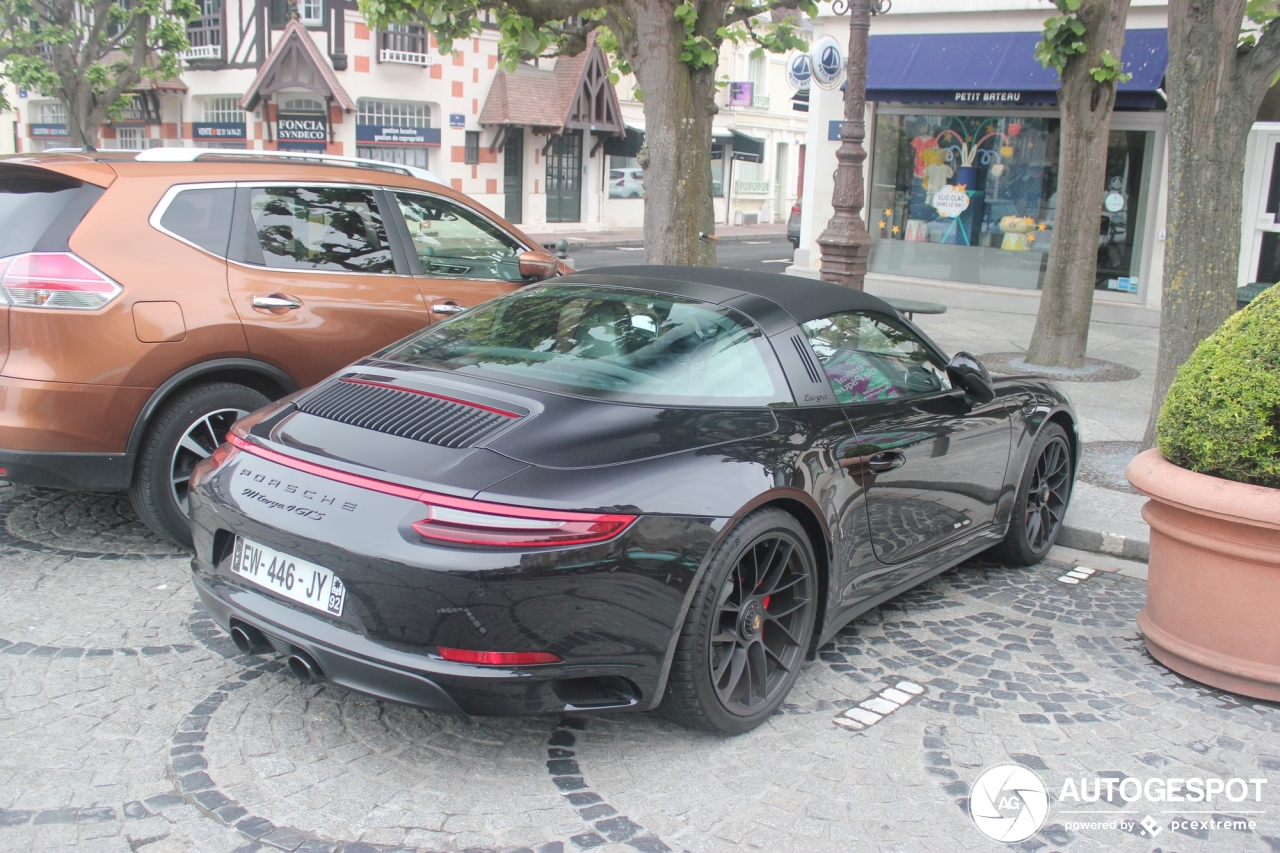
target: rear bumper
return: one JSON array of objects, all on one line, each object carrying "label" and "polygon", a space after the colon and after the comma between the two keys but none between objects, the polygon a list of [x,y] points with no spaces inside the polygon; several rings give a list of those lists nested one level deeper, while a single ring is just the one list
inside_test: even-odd
[{"label": "rear bumper", "polygon": [[68,489],[111,490],[128,488],[131,482],[133,467],[133,456],[121,453],[113,454],[36,452],[0,449],[0,464],[7,472],[1,479],[20,484]]}]

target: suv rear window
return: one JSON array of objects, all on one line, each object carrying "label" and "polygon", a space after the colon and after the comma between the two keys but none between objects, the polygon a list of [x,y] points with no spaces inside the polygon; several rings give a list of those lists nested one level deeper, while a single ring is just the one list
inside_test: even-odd
[{"label": "suv rear window", "polygon": [[184,190],[176,194],[170,202],[160,220],[161,227],[222,258],[227,254],[235,192],[231,187],[220,188],[203,188]]},{"label": "suv rear window", "polygon": [[643,403],[664,403],[688,406],[763,406],[792,400],[763,333],[746,317],[723,307],[669,295],[626,289],[543,286],[525,289],[493,300],[439,324],[384,353],[382,358],[571,394]]},{"label": "suv rear window", "polygon": [[0,164],[0,257],[31,251],[66,251],[69,237],[92,206],[103,193],[102,189],[46,169],[15,164]]}]

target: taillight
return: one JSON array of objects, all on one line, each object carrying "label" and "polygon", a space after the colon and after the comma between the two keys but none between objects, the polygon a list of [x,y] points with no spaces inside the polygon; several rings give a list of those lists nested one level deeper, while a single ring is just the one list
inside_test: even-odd
[{"label": "taillight", "polygon": [[442,647],[438,647],[438,652],[443,659],[456,662],[496,666],[511,666],[559,663],[563,660],[557,655],[547,652],[491,652],[464,650]]},{"label": "taillight", "polygon": [[794,206],[791,209],[791,215],[801,215],[801,204],[798,202],[792,205]]},{"label": "taillight", "polygon": [[504,547],[536,547],[583,544],[612,538],[634,521],[636,516],[535,510],[467,500],[466,507],[457,506],[458,500],[424,493],[419,499],[430,506],[429,517],[414,523],[412,528],[426,539],[458,544]]},{"label": "taillight", "polygon": [[122,292],[121,286],[86,262],[70,252],[21,253],[10,260],[0,283],[11,304],[17,307],[95,310],[106,305]]},{"label": "taillight", "polygon": [[638,517],[626,514],[604,514],[527,508],[437,494],[311,463],[259,446],[233,431],[227,434],[228,443],[254,455],[300,471],[377,492],[419,501],[428,505],[428,517],[412,524],[413,529],[425,539],[453,544],[519,548],[585,544],[607,540],[619,534]]},{"label": "taillight", "polygon": [[201,485],[209,479],[215,472],[237,454],[239,448],[228,442],[218,446],[208,458],[200,461],[193,469],[189,483],[190,487],[196,487]]}]

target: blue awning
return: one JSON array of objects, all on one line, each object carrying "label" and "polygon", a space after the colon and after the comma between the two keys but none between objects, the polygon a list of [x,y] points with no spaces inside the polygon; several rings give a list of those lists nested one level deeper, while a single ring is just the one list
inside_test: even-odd
[{"label": "blue awning", "polygon": [[[1033,56],[1041,36],[1040,32],[1006,32],[1002,33],[950,33],[871,36],[869,46],[867,100],[883,102],[964,104],[982,106],[1052,105],[1057,103],[1058,76],[1056,71],[1044,68]],[[1165,106],[1156,90],[1161,87],[1168,60],[1167,30],[1163,29],[1128,29],[1121,57],[1124,72],[1134,75],[1131,80],[1118,86],[1117,107],[1132,109],[1153,109]]]}]

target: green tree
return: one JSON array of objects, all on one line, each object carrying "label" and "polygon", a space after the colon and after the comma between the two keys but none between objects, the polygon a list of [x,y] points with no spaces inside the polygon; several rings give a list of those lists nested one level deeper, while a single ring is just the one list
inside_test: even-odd
[{"label": "green tree", "polygon": [[1042,64],[1058,71],[1061,82],[1058,98],[1061,114],[1061,133],[1058,193],[1053,237],[1042,295],[1026,361],[1035,364],[1070,368],[1084,366],[1097,266],[1097,239],[1100,211],[1099,196],[1104,187],[1110,126],[1118,84],[1128,78],[1121,71],[1120,57],[1130,0],[1053,0],[1062,14],[1046,21],[1036,55]]},{"label": "green tree", "polygon": [[[189,48],[185,23],[199,13],[195,0],[0,0],[0,79],[60,100],[66,106],[69,144],[94,150],[100,125],[128,105],[130,92],[144,79],[166,79],[179,75],[181,54]],[[9,107],[0,89],[0,107]]]},{"label": "green tree", "polygon": [[360,10],[370,25],[419,22],[435,35],[442,51],[450,53],[454,40],[478,34],[486,11],[499,24],[501,53],[507,68],[532,57],[578,53],[585,48],[592,31],[614,63],[615,73],[633,74],[644,100],[646,142],[640,158],[645,171],[644,238],[648,263],[714,265],[714,245],[698,238],[699,232],[714,233],[710,160],[712,120],[715,113],[716,71],[723,42],[752,43],[757,51],[782,52],[806,45],[797,30],[795,17],[780,11],[799,9],[816,16],[815,0],[622,0],[603,4],[598,0],[361,0]]},{"label": "green tree", "polygon": [[1266,92],[1280,74],[1280,4],[1274,0],[1171,0],[1169,8],[1169,65],[1167,70],[1169,146],[1169,193],[1159,349],[1152,408],[1143,443],[1145,449],[1155,444],[1158,415],[1173,378],[1201,341],[1214,332],[1235,309],[1242,213],[1242,191],[1247,139]]}]

